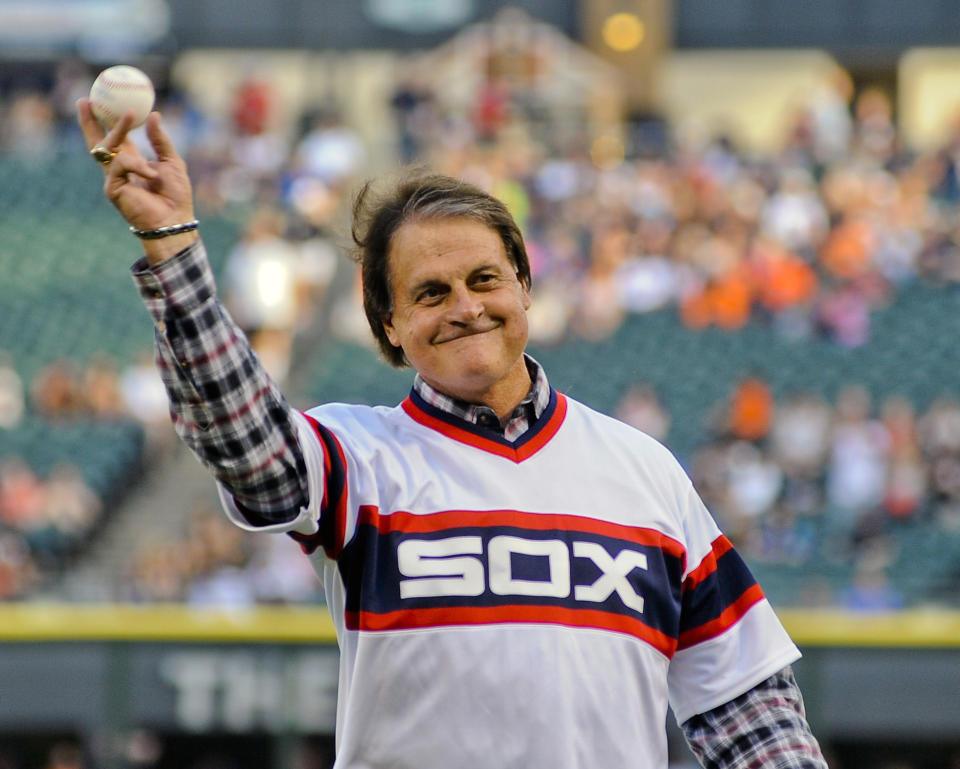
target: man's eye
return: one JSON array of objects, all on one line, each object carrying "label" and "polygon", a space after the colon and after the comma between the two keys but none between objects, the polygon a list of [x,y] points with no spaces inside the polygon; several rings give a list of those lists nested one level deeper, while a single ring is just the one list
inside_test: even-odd
[{"label": "man's eye", "polygon": [[434,300],[438,298],[442,295],[440,290],[436,288],[427,288],[422,291],[418,296],[418,301],[429,301]]}]

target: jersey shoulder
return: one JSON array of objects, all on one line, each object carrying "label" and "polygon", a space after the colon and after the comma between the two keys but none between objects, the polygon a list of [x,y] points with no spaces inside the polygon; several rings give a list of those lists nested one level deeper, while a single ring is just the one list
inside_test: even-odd
[{"label": "jersey shoulder", "polygon": [[680,464],[671,450],[658,440],[646,433],[611,416],[568,396],[564,396],[567,402],[568,417],[572,419],[571,425],[595,434],[597,440],[608,444],[612,443],[623,449],[638,452],[645,458],[662,462],[681,470]]}]

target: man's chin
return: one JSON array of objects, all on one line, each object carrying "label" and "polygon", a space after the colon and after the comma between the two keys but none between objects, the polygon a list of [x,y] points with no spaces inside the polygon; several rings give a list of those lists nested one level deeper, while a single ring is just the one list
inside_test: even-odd
[{"label": "man's chin", "polygon": [[481,394],[487,391],[497,383],[501,378],[495,370],[479,361],[465,361],[454,370],[442,373],[432,377],[423,377],[435,389],[462,400],[472,401]]}]

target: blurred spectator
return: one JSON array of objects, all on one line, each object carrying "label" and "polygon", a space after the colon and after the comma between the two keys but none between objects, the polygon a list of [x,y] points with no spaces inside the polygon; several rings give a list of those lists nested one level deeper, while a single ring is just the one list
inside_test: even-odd
[{"label": "blurred spectator", "polygon": [[797,565],[805,563],[816,550],[819,543],[817,532],[809,519],[799,517],[788,505],[777,505],[769,510],[746,540],[746,549],[747,557],[762,562]]},{"label": "blurred spectator", "polygon": [[869,304],[865,296],[853,287],[824,291],[820,298],[817,319],[827,337],[844,347],[857,347],[868,341],[870,330]]},{"label": "blurred spectator", "polygon": [[23,382],[13,365],[11,358],[4,352],[0,350],[0,429],[12,429],[21,423],[25,410],[25,402]]},{"label": "blurred spectator", "polygon": [[883,402],[881,413],[881,420],[889,437],[889,462],[884,502],[884,506],[891,517],[898,519],[906,519],[916,515],[927,497],[927,467],[920,448],[914,407],[907,399],[899,397],[892,397]]},{"label": "blurred spectator", "polygon": [[65,544],[67,549],[71,548],[90,532],[103,511],[103,504],[100,498],[87,484],[78,468],[73,464],[66,462],[59,462],[52,469],[45,483],[44,517],[48,525]]},{"label": "blurred spectator", "polygon": [[491,141],[497,138],[500,132],[505,126],[511,116],[511,98],[509,88],[503,78],[495,74],[489,74],[478,89],[472,115],[473,126],[477,140],[481,142]]},{"label": "blurred spectator", "polygon": [[31,399],[33,407],[39,414],[49,418],[69,417],[77,415],[83,411],[84,400],[81,385],[82,374],[76,363],[68,358],[61,357],[52,361],[38,371],[31,385]]},{"label": "blurred spectator", "polygon": [[929,465],[929,480],[935,515],[942,522],[956,529],[960,529],[960,404],[953,395],[936,399],[918,422],[918,429],[920,444]]},{"label": "blurred spectator", "polygon": [[822,82],[812,95],[807,105],[810,117],[812,150],[814,162],[821,165],[828,164],[844,159],[849,151],[853,133],[853,121],[850,108],[854,88],[852,79],[846,71],[838,67]]},{"label": "blurred spectator", "polygon": [[618,301],[628,312],[635,313],[651,312],[666,307],[675,300],[678,288],[677,271],[672,263],[662,255],[653,256],[628,256],[618,265],[615,282],[619,289]]},{"label": "blurred spectator", "polygon": [[116,363],[105,351],[94,355],[87,364],[82,376],[81,388],[84,405],[84,411],[97,418],[108,419],[119,417],[124,414],[123,401],[120,389],[119,376]]},{"label": "blurred spectator", "polygon": [[271,83],[251,75],[240,82],[234,94],[232,113],[232,134],[229,138],[229,164],[220,172],[220,185],[225,197],[232,202],[243,203],[259,200],[262,186],[272,187],[279,172],[289,156],[289,142],[278,124],[279,107],[277,94]]},{"label": "blurred spectator", "polygon": [[746,440],[735,440],[725,451],[725,476],[726,494],[723,504],[727,521],[733,525],[733,536],[746,538],[746,531],[755,524],[755,520],[771,511],[780,494],[783,482],[782,469],[758,447]]},{"label": "blurred spectator", "polygon": [[[38,371],[31,385],[31,406],[36,413],[48,419],[76,418],[80,417],[104,420],[113,420],[131,416],[141,418],[133,409],[143,405],[149,395],[149,391],[132,393],[129,388],[135,383],[131,380],[123,384],[116,360],[103,350],[93,354],[84,366],[72,359],[64,357],[55,359]],[[150,379],[137,380],[137,385],[149,385]],[[168,419],[166,412],[166,400],[164,395],[164,418]]]},{"label": "blurred spectator", "polygon": [[46,569],[53,570],[59,569],[84,541],[101,515],[103,506],[99,497],[85,482],[78,469],[70,463],[60,462],[51,471],[46,479],[39,477],[27,463],[18,457],[4,459],[0,467],[0,525],[16,533],[29,550],[30,558]]},{"label": "blurred spectator", "polygon": [[775,458],[789,476],[816,479],[821,471],[829,450],[833,416],[830,406],[824,399],[812,393],[804,392],[794,395],[776,406],[770,434],[771,450]]},{"label": "blurred spectator", "polygon": [[94,79],[89,65],[82,58],[70,56],[64,59],[57,65],[54,76],[54,82],[50,96],[52,105],[57,119],[61,124],[70,126],[71,131],[75,129],[76,123],[76,102],[78,98],[88,96]]},{"label": "blurred spectator", "polygon": [[358,134],[343,123],[339,115],[334,110],[324,110],[314,117],[309,130],[296,146],[295,151],[296,166],[299,172],[317,180],[329,187],[337,187],[354,177],[362,167],[365,160],[365,148]]},{"label": "blurred spectator", "polygon": [[827,472],[827,502],[851,525],[864,513],[881,505],[884,498],[887,477],[886,465],[890,449],[890,437],[885,425],[871,416],[872,400],[868,391],[860,386],[848,386],[839,394],[836,404],[836,418],[832,433],[829,464]]},{"label": "blurred spectator", "polygon": [[819,287],[819,280],[814,269],[809,263],[773,239],[757,237],[749,254],[750,264],[757,285],[756,292],[758,304],[774,318],[795,310],[809,313]]},{"label": "blurred spectator", "polygon": [[774,411],[774,403],[772,391],[767,383],[758,377],[754,376],[745,379],[738,383],[731,397],[727,418],[726,429],[733,438],[745,441],[756,442],[766,437],[771,428]]},{"label": "blurred spectator", "polygon": [[228,255],[224,277],[224,302],[238,324],[248,336],[253,347],[271,375],[279,382],[285,381],[289,369],[291,348],[297,320],[297,275],[300,253],[284,236],[285,219],[283,213],[270,206],[257,211],[250,219],[242,239]]},{"label": "blurred spectator", "polygon": [[590,265],[583,276],[580,291],[579,303],[572,321],[574,330],[584,338],[597,341],[609,337],[621,324],[625,309],[620,301],[620,288],[618,282],[618,269],[626,257],[629,240],[629,234],[621,224],[596,227],[590,252]]},{"label": "blurred spectator", "polygon": [[247,572],[258,602],[276,604],[309,603],[318,601],[322,596],[322,587],[308,560],[302,556],[299,545],[288,537],[278,535],[264,538],[253,550]]},{"label": "blurred spectator", "polygon": [[118,384],[124,411],[143,426],[145,431],[146,453],[151,456],[154,452],[167,450],[174,445],[175,434],[170,421],[168,401],[165,388],[150,351],[144,351],[121,372]]},{"label": "blurred spectator", "polygon": [[0,525],[0,601],[6,601],[22,597],[27,594],[39,582],[40,574],[36,563],[22,538],[13,532],[5,531]]},{"label": "blurred spectator", "polygon": [[863,90],[856,98],[854,106],[855,124],[853,148],[855,153],[882,165],[892,157],[897,148],[895,127],[893,121],[893,106],[889,95],[880,87],[871,87]]},{"label": "blurred spectator", "polygon": [[52,154],[56,138],[55,112],[50,100],[45,94],[32,90],[15,93],[0,124],[0,151],[20,157],[36,157]]},{"label": "blurred spectator", "polygon": [[760,234],[769,236],[789,251],[812,254],[828,230],[829,224],[827,213],[815,187],[811,172],[804,168],[788,168],[782,171],[778,188],[768,199],[759,221]]},{"label": "blurred spectator", "polygon": [[246,606],[256,602],[271,603],[316,602],[322,595],[321,586],[307,560],[303,558],[298,545],[287,537],[279,535],[255,540],[245,536],[217,512],[200,506],[191,518],[185,531],[166,540],[146,542],[129,565],[131,575],[126,598],[137,602],[182,601],[200,605]]},{"label": "blurred spectator", "polygon": [[423,152],[423,141],[437,130],[438,117],[432,89],[426,79],[418,77],[412,72],[400,77],[389,102],[397,119],[398,154],[402,162],[407,163],[415,161]]},{"label": "blurred spectator", "polygon": [[243,79],[237,87],[233,95],[232,112],[233,128],[238,136],[254,136],[263,134],[268,130],[275,107],[275,94],[270,84],[264,80],[253,76],[249,76]]},{"label": "blurred spectator", "polygon": [[852,582],[840,595],[840,605],[844,608],[853,611],[889,611],[903,608],[904,602],[902,597],[897,589],[891,585],[884,571],[878,568],[860,567],[855,571]]},{"label": "blurred spectator", "polygon": [[19,457],[14,456],[5,458],[0,465],[0,522],[16,530],[25,531],[37,525],[42,516],[45,502],[45,489],[40,479],[29,465]]},{"label": "blurred spectator", "polygon": [[641,383],[630,387],[621,398],[616,408],[615,415],[618,419],[646,433],[659,441],[664,441],[669,431],[671,422],[669,414],[660,401],[654,389],[647,385]]}]

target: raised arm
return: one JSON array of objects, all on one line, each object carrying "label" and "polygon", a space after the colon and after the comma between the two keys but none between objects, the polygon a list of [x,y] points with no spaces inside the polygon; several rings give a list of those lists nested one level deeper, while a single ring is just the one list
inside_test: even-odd
[{"label": "raised arm", "polygon": [[303,450],[299,442],[295,414],[257,359],[247,340],[217,298],[213,276],[196,229],[168,235],[169,229],[194,222],[192,191],[186,165],[162,127],[159,113],[151,113],[146,123],[147,136],[157,159],[145,159],[128,135],[134,118],[127,112],[106,134],[91,113],[89,101],[83,98],[77,102],[78,118],[89,150],[105,172],[104,193],[134,230],[155,231],[160,237],[141,239],[144,257],[133,266],[133,278],[154,321],[156,361],[166,386],[175,430],[213,475],[226,486],[251,524],[258,526],[292,521],[307,503],[309,495]]}]

